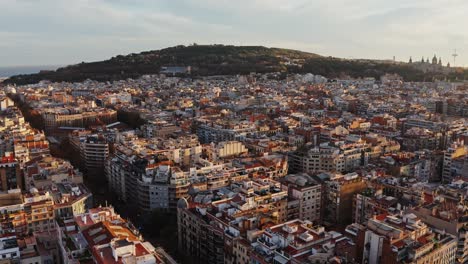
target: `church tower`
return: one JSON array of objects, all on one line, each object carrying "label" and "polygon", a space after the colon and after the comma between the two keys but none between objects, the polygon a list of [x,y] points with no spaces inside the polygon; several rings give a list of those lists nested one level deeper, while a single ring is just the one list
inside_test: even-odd
[{"label": "church tower", "polygon": [[442,61],[440,56],[439,59],[438,65],[441,66],[442,66]]},{"label": "church tower", "polygon": [[434,56],[432,60],[432,64],[435,65],[436,65],[438,61],[437,62],[437,58],[435,54],[434,55]]},{"label": "church tower", "polygon": [[411,65],[412,61],[412,57],[410,56],[409,62]]}]

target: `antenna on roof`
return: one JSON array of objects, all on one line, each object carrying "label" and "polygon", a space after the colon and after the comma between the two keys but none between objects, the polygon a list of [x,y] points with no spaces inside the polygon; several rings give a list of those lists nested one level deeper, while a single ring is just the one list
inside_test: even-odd
[{"label": "antenna on roof", "polygon": [[454,61],[454,65],[455,67],[456,59],[457,55],[458,57],[457,51],[458,50],[454,49],[454,53],[452,54]]}]

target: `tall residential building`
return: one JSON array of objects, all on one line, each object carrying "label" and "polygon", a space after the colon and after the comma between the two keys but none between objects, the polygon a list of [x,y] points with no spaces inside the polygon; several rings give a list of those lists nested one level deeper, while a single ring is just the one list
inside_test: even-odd
[{"label": "tall residential building", "polygon": [[138,187],[137,189],[138,195],[138,207],[143,212],[150,212],[155,209],[167,209],[176,210],[179,199],[187,197],[190,184],[187,177],[178,167],[172,168],[168,165],[160,165],[156,170],[147,172],[147,174],[142,175],[137,183]]},{"label": "tall residential building", "polygon": [[207,208],[190,208],[186,200],[181,200],[178,205],[178,244],[179,250],[192,257],[196,261],[200,263],[205,263],[224,264],[224,231],[222,226],[217,225],[214,221],[210,221],[207,215]]},{"label": "tall residential building", "polygon": [[458,141],[451,144],[451,145],[444,153],[443,167],[442,174],[442,181],[446,183],[450,183],[455,178],[458,176],[462,176],[463,170],[466,169],[465,163],[468,163],[468,146],[464,145],[464,141]]},{"label": "tall residential building", "polygon": [[90,135],[85,138],[80,144],[80,151],[81,161],[83,162],[84,168],[88,173],[97,172],[104,172],[105,163],[109,156],[109,143],[107,139],[106,139],[104,135],[94,134],[96,135]]},{"label": "tall residential building", "polygon": [[[288,215],[290,215],[289,221],[290,220],[297,218],[317,223],[321,223],[322,199],[322,185],[316,181],[310,176],[304,173],[305,174],[291,174],[286,176],[281,180],[283,189],[287,189],[289,199],[288,204]],[[290,210],[294,210],[292,204],[297,204],[297,214],[289,212]]]},{"label": "tall residential building", "polygon": [[361,176],[360,178],[356,173],[351,173],[344,175],[338,175],[325,182],[324,185],[323,210],[324,210],[323,217],[324,215],[323,221],[324,225],[346,225],[351,224],[353,216],[353,196],[358,193],[362,192],[366,188],[366,184]]},{"label": "tall residential building", "polygon": [[0,163],[0,190],[5,192],[9,190],[16,189],[24,189],[23,180],[20,170],[20,167],[18,163],[15,159],[13,153],[7,153],[7,156],[2,157]]}]

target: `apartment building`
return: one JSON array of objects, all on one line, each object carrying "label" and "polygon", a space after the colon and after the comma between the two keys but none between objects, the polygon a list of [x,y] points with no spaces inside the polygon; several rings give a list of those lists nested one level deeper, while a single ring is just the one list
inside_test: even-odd
[{"label": "apartment building", "polygon": [[24,187],[23,179],[20,171],[20,167],[18,163],[15,158],[13,153],[6,153],[8,156],[1,157],[0,164],[0,185],[1,191],[5,192],[9,190],[18,189],[23,189]]},{"label": "apartment building", "polygon": [[463,172],[468,166],[468,146],[464,145],[464,141],[456,141],[451,144],[444,153],[443,162],[442,177],[442,181],[446,183],[450,183],[453,179],[457,177],[464,176]]},{"label": "apartment building", "polygon": [[138,231],[131,223],[126,221],[116,214],[113,207],[101,207],[97,208],[91,208],[84,213],[71,218],[66,218],[57,222],[57,234],[58,246],[63,263],[136,263],[145,264],[149,263],[154,264],[166,263],[175,264],[174,259],[170,256],[161,248],[156,248],[150,243],[143,240]]},{"label": "apartment building", "polygon": [[26,131],[19,133],[14,134],[14,144],[13,151],[16,159],[20,164],[24,164],[24,163],[41,156],[50,154],[49,142],[46,138],[44,133],[39,131],[30,129],[26,129]]},{"label": "apartment building", "polygon": [[410,151],[416,151],[425,149],[434,150],[443,149],[445,145],[446,138],[442,132],[433,131],[423,128],[415,127],[408,129],[399,139],[403,150]]},{"label": "apartment building", "polygon": [[207,144],[213,142],[217,143],[218,142],[226,141],[241,140],[248,133],[252,133],[257,131],[255,125],[248,123],[225,123],[223,122],[215,123],[205,120],[200,120],[197,129],[197,134],[202,144]]},{"label": "apartment building", "polygon": [[351,171],[361,166],[366,166],[368,163],[370,152],[368,146],[359,144],[343,144],[339,147],[335,147],[328,144],[323,144],[318,147],[314,147],[305,151],[297,151],[288,154],[291,167],[291,172],[312,172],[327,171],[342,172]]},{"label": "apartment building", "polygon": [[89,173],[95,173],[104,172],[104,167],[105,163],[109,156],[109,143],[105,135],[101,134],[95,134],[93,135],[88,135],[84,140],[80,141],[80,154],[81,160],[84,166],[84,170]]},{"label": "apartment building", "polygon": [[468,242],[467,238],[468,222],[467,211],[457,204],[463,204],[463,200],[458,203],[454,201],[448,196],[443,195],[440,197],[447,197],[444,199],[439,199],[437,201],[409,209],[408,212],[411,212],[423,221],[429,226],[437,230],[443,230],[448,234],[452,235],[457,240],[456,255],[456,263],[466,263],[468,260]]},{"label": "apartment building", "polygon": [[416,151],[414,152],[398,152],[391,155],[387,155],[379,158],[381,162],[378,164],[387,169],[388,174],[398,177],[409,177],[417,179],[421,181],[426,181],[432,178],[438,174],[435,168],[436,164],[431,158],[430,152],[426,151]]},{"label": "apartment building", "polygon": [[351,224],[352,220],[353,198],[354,195],[361,192],[366,188],[366,184],[362,177],[360,177],[355,173],[351,173],[344,175],[336,175],[329,180],[324,182],[324,186],[323,209],[324,209],[323,216],[324,216],[323,221],[325,226],[330,225],[346,225]]},{"label": "apartment building", "polygon": [[78,184],[67,182],[63,182],[55,185],[56,191],[52,190],[52,194],[54,198],[54,206],[55,216],[63,218],[67,218],[84,213],[89,208],[93,205],[93,200],[92,193],[82,184]]},{"label": "apartment building", "polygon": [[278,225],[272,226],[264,230],[261,234],[251,245],[252,250],[250,263],[258,264],[263,263],[325,263],[335,255],[331,239],[338,242],[347,238],[336,232],[326,232],[324,227],[318,226],[314,226],[308,221],[303,221],[295,219]]},{"label": "apartment building", "polygon": [[400,201],[396,198],[391,196],[382,195],[382,191],[380,190],[376,192],[373,188],[366,188],[361,192],[357,194],[353,197],[353,223],[363,224],[365,225],[369,219],[372,219],[375,215],[388,214],[393,214],[399,211],[398,208],[402,206],[397,202]]},{"label": "apartment building", "polygon": [[228,141],[224,142],[220,142],[216,144],[214,142],[206,146],[203,151],[209,160],[216,162],[225,158],[234,157],[238,157],[247,154],[248,150],[245,145],[241,142],[237,141]]},{"label": "apartment building", "polygon": [[86,127],[91,125],[108,124],[113,123],[117,121],[117,111],[110,109],[102,109],[98,108],[94,109],[90,112],[84,111],[78,108],[47,108],[40,111],[43,119],[46,132],[50,133],[55,132],[58,128],[63,127]]},{"label": "apartment building", "polygon": [[213,221],[208,221],[213,216],[207,216],[207,208],[190,208],[186,200],[182,199],[178,205],[178,246],[179,250],[192,257],[196,263],[212,263],[223,264],[225,259],[224,254],[224,231],[222,226]]},{"label": "apartment building", "polygon": [[155,209],[163,209],[176,210],[179,199],[187,197],[190,184],[187,175],[182,172],[178,167],[173,168],[169,165],[161,165],[153,171],[147,171],[147,174],[141,176],[141,177],[137,182],[138,190],[137,188],[138,196],[138,207],[143,212],[150,212]]},{"label": "apartment building", "polygon": [[113,238],[110,242],[93,247],[93,260],[97,263],[113,263],[117,264],[122,263],[149,264],[154,264],[163,263],[161,259],[157,259],[154,253],[154,247],[148,242],[132,241],[127,238],[122,239],[118,237],[117,238]]},{"label": "apartment building", "polygon": [[12,234],[2,234],[0,237],[0,262],[8,263],[19,263],[20,259],[20,250],[17,239],[16,235]]},{"label": "apartment building", "polygon": [[368,221],[365,231],[358,235],[358,250],[362,249],[362,263],[437,263],[455,263],[455,255],[457,244],[456,239],[449,235],[434,233],[418,218],[413,214],[406,214],[402,216],[388,215],[382,215]]},{"label": "apartment building", "polygon": [[169,136],[174,133],[182,131],[181,130],[181,128],[177,126],[176,125],[163,120],[159,120],[161,121],[150,121],[139,128],[142,131],[143,137],[147,138],[151,138],[158,137],[165,138]]},{"label": "apartment building", "polygon": [[[211,194],[202,192],[190,198],[189,202],[185,199],[181,199],[178,205],[178,224],[179,248],[194,257],[196,261],[203,263],[237,263],[242,259],[247,262],[245,252],[240,251],[240,247],[245,248],[246,234],[257,229],[261,230],[271,224],[279,224],[285,222],[287,217],[287,192],[282,190],[279,182],[267,179],[252,181],[246,180],[233,184],[232,189],[223,188]],[[223,193],[236,193],[232,198]]]},{"label": "apartment building", "polygon": [[26,217],[28,224],[28,229],[30,232],[34,231],[38,232],[51,231],[55,229],[55,217],[54,202],[53,197],[47,192],[45,193],[37,193],[29,194],[25,196],[24,212],[26,213]]},{"label": "apartment building", "polygon": [[[307,174],[303,173],[301,174],[290,174],[286,176],[281,180],[282,188],[288,191],[288,220],[296,219],[297,218],[306,221],[306,220],[315,223],[321,223],[322,201],[322,185]],[[293,205],[297,203],[297,207]],[[298,211],[294,209],[298,207]],[[297,213],[293,212],[297,211]]]}]

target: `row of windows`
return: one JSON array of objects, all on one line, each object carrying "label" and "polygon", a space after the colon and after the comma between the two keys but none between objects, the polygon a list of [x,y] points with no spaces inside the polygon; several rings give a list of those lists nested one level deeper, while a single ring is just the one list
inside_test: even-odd
[{"label": "row of windows", "polygon": [[9,258],[8,259],[17,257],[18,256],[16,252],[14,252],[10,254],[2,254],[1,256],[2,258],[0,259],[5,259]]}]

